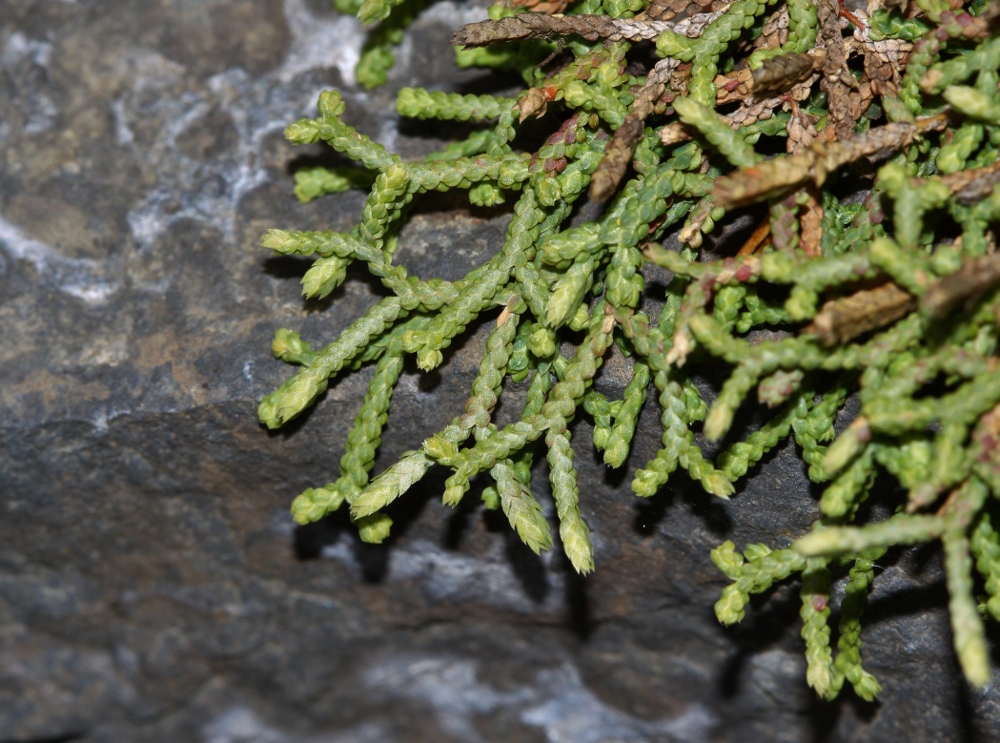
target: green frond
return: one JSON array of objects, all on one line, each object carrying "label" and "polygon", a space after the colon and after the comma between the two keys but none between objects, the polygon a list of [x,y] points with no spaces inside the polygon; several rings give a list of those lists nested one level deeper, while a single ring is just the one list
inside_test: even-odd
[{"label": "green frond", "polygon": [[[493,6],[490,19],[461,30],[459,60],[517,71],[529,87],[506,97],[402,87],[395,103],[399,116],[475,123],[441,151],[409,162],[343,121],[347,102],[336,90],[321,93],[318,116],[291,123],[284,134],[292,144],[324,143],[358,166],[302,169],[294,189],[302,201],[359,187],[368,192],[357,226],[348,231],[271,229],[261,243],[278,254],[314,258],[301,283],[306,297],[331,297],[352,262],[378,279],[386,295],[324,348],[315,348],[291,328],[276,331],[271,350],[297,372],[261,401],[257,414],[268,428],[280,427],[314,404],[336,375],[376,367],[348,437],[337,481],[303,491],[291,505],[296,523],[315,522],[347,503],[362,540],[378,543],[390,535],[387,508],[435,467],[446,469],[444,504],[455,506],[487,471],[483,505],[501,509],[522,541],[537,554],[553,545],[544,507],[531,491],[532,467],[543,438],[560,541],[572,567],[583,575],[595,569],[590,492],[581,493],[570,430],[581,406],[594,421],[592,442],[610,468],[628,463],[643,411],[657,406],[659,451],[632,475],[632,490],[642,498],[674,486],[678,468],[709,496],[738,499],[747,474],[789,438],[820,494],[815,524],[786,524],[770,543],[717,546],[710,558],[729,581],[714,609],[724,625],[743,620],[751,596],[798,579],[808,684],[828,700],[848,683],[862,699],[873,700],[881,687],[862,662],[862,620],[877,561],[889,547],[941,542],[956,654],[974,687],[990,678],[984,620],[1000,619],[1000,542],[991,500],[1000,495],[1000,370],[997,363],[1000,267],[991,243],[1000,215],[1000,48],[991,10],[951,8],[942,0],[918,0],[910,13],[876,10],[867,21],[867,42],[912,45],[912,51],[888,67],[850,61],[861,47],[845,43],[836,8],[803,0],[736,0],[721,10],[659,24],[646,0],[581,0],[561,14]],[[445,363],[446,349],[476,323],[490,326],[475,379],[446,427],[422,435],[423,443],[372,477],[393,390],[409,357],[425,373]],[[459,202],[485,208],[511,202],[507,231],[491,256],[460,278],[416,277],[404,266],[407,216],[428,192],[468,191]],[[355,73],[362,86],[386,81],[395,49],[425,0],[337,0],[338,8],[373,23]],[[697,253],[714,229],[749,213],[758,227],[742,251],[721,240],[709,261]],[[632,367],[620,400],[601,386],[599,371],[610,354]],[[639,40],[654,41],[661,62],[643,71],[629,53]],[[500,424],[493,413],[519,384],[524,403]],[[830,589],[834,564],[850,565],[842,605]],[[861,171],[876,173],[864,199],[847,194]],[[907,497],[872,486],[879,472],[898,483]],[[870,499],[894,515],[877,521],[860,505]],[[756,95],[746,87],[750,69],[768,85]],[[538,67],[557,48],[560,63]],[[700,382],[705,377],[722,380],[713,391]]]}]

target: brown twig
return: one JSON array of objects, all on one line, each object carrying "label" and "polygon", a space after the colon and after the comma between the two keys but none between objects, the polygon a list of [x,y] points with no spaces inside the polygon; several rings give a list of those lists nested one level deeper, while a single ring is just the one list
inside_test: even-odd
[{"label": "brown twig", "polygon": [[847,141],[816,142],[803,152],[785,157],[774,158],[717,179],[713,193],[717,205],[726,208],[751,204],[761,199],[776,196],[811,182],[818,187],[824,183],[829,174],[844,165],[864,157],[898,150],[916,140],[925,131],[941,131],[947,126],[948,117],[945,113],[908,123],[900,122],[887,124],[851,138]]},{"label": "brown twig", "polygon": [[989,195],[1000,181],[1000,160],[981,168],[963,171],[941,177],[942,181],[951,189],[959,203],[965,205],[975,204]]},{"label": "brown twig", "polygon": [[457,31],[453,36],[451,44],[469,47],[484,46],[496,43],[542,37],[546,38],[576,35],[590,41],[605,39],[613,41],[626,40],[630,41],[653,40],[664,30],[673,30],[675,24],[663,21],[636,21],[632,19],[617,19],[601,15],[586,15],[570,16],[523,13],[511,17],[468,24]]},{"label": "brown twig", "polygon": [[678,16],[689,17],[701,11],[713,12],[729,5],[729,0],[652,0],[647,8],[641,13],[634,16],[638,20],[658,20],[669,21]]},{"label": "brown twig", "polygon": [[668,58],[660,61],[648,75],[644,86],[638,93],[624,122],[619,126],[605,150],[604,156],[592,176],[588,194],[593,202],[602,202],[609,198],[617,189],[626,172],[636,147],[643,136],[645,119],[653,112],[655,103],[665,92],[667,82],[678,64],[675,60]]},{"label": "brown twig", "polygon": [[743,257],[751,255],[763,249],[766,245],[770,243],[771,232],[770,225],[770,219],[766,217],[751,235],[737,253],[737,256]]},{"label": "brown twig", "polygon": [[853,137],[855,124],[861,114],[860,103],[852,94],[852,88],[857,90],[858,84],[849,71],[847,65],[847,55],[840,25],[840,6],[837,0],[818,0],[817,7],[820,24],[820,39],[826,51],[821,88],[828,95],[828,112],[839,140],[844,141]]},{"label": "brown twig", "polygon": [[810,53],[801,54],[793,53],[781,55],[764,60],[761,66],[752,72],[752,91],[755,98],[778,95],[787,91],[796,85],[806,80],[815,70],[823,68],[828,55],[824,49],[818,49]]},{"label": "brown twig", "polygon": [[921,308],[930,316],[936,318],[945,316],[959,305],[976,299],[984,292],[1000,282],[1000,252],[989,255],[967,259],[958,271],[942,278],[932,284],[921,301]]},{"label": "brown twig", "polygon": [[877,287],[861,290],[849,296],[827,302],[803,332],[815,336],[821,344],[828,347],[847,343],[863,333],[889,325],[915,309],[916,299],[893,282],[889,281]]},{"label": "brown twig", "polygon": [[709,24],[723,14],[728,7],[727,3],[715,10],[690,16],[679,22],[614,18],[603,15],[584,15],[570,16],[535,13],[522,13],[511,17],[468,24],[460,29],[453,36],[450,43],[467,47],[484,46],[496,43],[534,38],[547,38],[577,35],[589,41],[604,39],[612,41],[631,41],[654,40],[664,31],[669,30],[676,34],[696,39]]}]

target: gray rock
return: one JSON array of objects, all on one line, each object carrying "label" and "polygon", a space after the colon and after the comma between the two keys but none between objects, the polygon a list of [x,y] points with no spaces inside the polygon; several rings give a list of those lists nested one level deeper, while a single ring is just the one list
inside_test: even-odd
[{"label": "gray rock", "polygon": [[[721,629],[711,608],[725,582],[707,552],[723,540],[788,544],[817,514],[815,499],[790,448],[769,457],[730,504],[711,500],[682,479],[652,501],[638,502],[627,490],[632,471],[657,449],[656,415],[646,413],[627,473],[607,473],[587,447],[588,423],[575,424],[585,515],[593,530],[599,570],[584,581],[555,553],[536,558],[494,517],[469,506],[452,513],[435,504],[443,478],[436,475],[393,507],[396,534],[382,547],[361,544],[341,514],[311,527],[296,528],[287,511],[294,494],[334,477],[348,427],[365,391],[366,372],[339,379],[313,412],[284,432],[269,435],[255,423],[256,402],[291,372],[268,353],[274,329],[288,326],[325,343],[375,300],[377,287],[359,271],[325,304],[302,304],[297,286],[304,264],[269,258],[257,243],[267,227],[349,229],[365,197],[359,192],[300,206],[291,195],[290,169],[323,151],[291,149],[280,136],[287,122],[312,113],[321,88],[344,90],[350,122],[408,157],[437,148],[436,131],[399,121],[390,104],[401,85],[496,86],[503,81],[453,71],[446,41],[455,25],[483,14],[445,1],[421,17],[385,90],[358,90],[352,72],[363,36],[356,21],[335,15],[324,0],[159,1],[4,0],[0,27],[0,322],[5,340],[0,356],[0,741],[275,743],[733,741],[996,739],[999,720],[997,687],[972,695],[962,683],[952,651],[937,553],[932,548],[898,552],[876,580],[865,638],[867,663],[886,687],[880,705],[817,702],[805,685],[794,585],[759,600],[740,628]],[[421,275],[459,276],[498,247],[506,217],[436,197],[419,210],[405,232],[401,257]],[[408,368],[397,393],[379,467],[445,424],[461,407],[486,336],[479,327],[456,345],[445,368],[428,376]],[[621,390],[628,368],[613,358],[599,381],[605,390]]]}]

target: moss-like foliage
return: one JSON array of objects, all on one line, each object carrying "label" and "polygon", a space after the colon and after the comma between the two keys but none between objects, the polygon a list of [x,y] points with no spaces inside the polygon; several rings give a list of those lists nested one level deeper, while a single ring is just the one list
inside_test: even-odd
[{"label": "moss-like foliage", "polygon": [[[530,86],[514,100],[403,89],[397,103],[404,116],[483,122],[467,139],[421,161],[406,162],[343,123],[344,102],[336,91],[321,94],[318,117],[292,123],[285,135],[295,144],[322,141],[360,164],[358,172],[311,170],[299,176],[297,194],[307,199],[362,183],[371,189],[358,225],[351,233],[270,231],[263,245],[280,253],[317,257],[302,283],[307,296],[325,296],[343,280],[348,263],[363,262],[391,293],[328,345],[315,351],[293,331],[278,331],[273,352],[302,369],[260,403],[260,420],[276,429],[308,408],[336,375],[373,363],[376,371],[350,434],[338,481],[300,494],[291,510],[300,524],[318,520],[347,502],[364,540],[382,541],[392,522],[382,511],[436,465],[450,469],[443,501],[457,505],[478,474],[492,479],[482,495],[488,508],[500,508],[529,549],[548,549],[554,538],[529,481],[536,440],[544,440],[562,548],[581,574],[594,569],[593,547],[581,510],[569,425],[578,413],[594,418],[594,443],[611,467],[623,466],[651,381],[662,422],[662,447],[631,482],[637,496],[651,496],[684,471],[712,497],[730,498],[738,480],[772,448],[793,436],[812,480],[823,484],[820,522],[790,547],[722,544],[711,557],[731,581],[715,608],[722,623],[742,620],[750,595],[799,574],[809,685],[830,699],[848,682],[865,700],[876,696],[880,684],[862,667],[861,618],[875,563],[889,547],[931,541],[943,543],[955,647],[969,683],[981,687],[990,677],[982,619],[1000,619],[1000,545],[993,506],[1000,493],[1000,365],[997,360],[1000,270],[993,229],[1000,215],[1000,39],[994,31],[997,8],[978,2],[956,11],[941,0],[917,0],[917,11],[844,12],[836,0],[739,0],[693,6],[675,22],[677,2],[578,0],[563,16],[494,7],[490,19],[456,33],[465,61],[518,69]],[[412,200],[429,190],[465,189],[476,206],[515,202],[505,241],[488,261],[457,282],[416,278],[393,260],[397,232]],[[454,338],[482,317],[493,325],[468,401],[449,425],[373,478],[370,473],[405,355],[431,371]],[[760,202],[771,212],[737,255],[718,261],[699,261],[701,238],[724,216]],[[764,425],[710,461],[695,440],[699,425],[709,441],[725,437],[740,406],[755,405],[754,395],[774,413]],[[633,377],[619,401],[595,392],[593,380],[613,343],[633,358]],[[490,418],[507,378],[527,385],[526,402],[516,422],[500,428]],[[700,364],[726,365],[730,375],[709,405],[691,379]],[[519,123],[544,113],[554,130],[537,152],[519,146]],[[649,316],[643,263],[657,263],[673,275]],[[357,9],[365,20],[413,17],[410,3],[366,1]],[[884,522],[859,523],[859,506],[871,495],[897,512]],[[574,203],[606,200],[603,214],[590,223],[567,226]],[[836,437],[834,419],[852,394],[860,398],[860,416]],[[905,496],[870,491],[879,471],[893,475]],[[833,569],[847,576],[846,596],[837,608],[829,604]],[[678,230],[682,250],[665,250],[655,241]],[[539,68],[554,39],[560,39],[561,55]]]}]

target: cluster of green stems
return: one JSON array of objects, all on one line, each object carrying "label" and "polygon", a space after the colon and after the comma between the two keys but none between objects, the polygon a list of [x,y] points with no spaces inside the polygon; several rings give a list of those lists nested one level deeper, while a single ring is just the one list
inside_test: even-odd
[{"label": "cluster of green stems", "polygon": [[[537,65],[554,45],[543,39],[459,52],[462,62],[519,68],[533,88],[514,98],[402,89],[396,103],[401,116],[481,123],[467,138],[419,161],[407,162],[343,122],[344,100],[333,90],[320,95],[319,115],[289,125],[285,135],[294,144],[323,142],[360,164],[355,170],[314,168],[298,173],[296,193],[305,200],[359,186],[370,189],[358,225],[349,233],[270,230],[262,243],[277,253],[316,257],[302,281],[306,297],[326,297],[344,280],[349,263],[363,263],[388,293],[330,344],[315,349],[292,330],[277,331],[274,355],[302,368],[260,404],[260,421],[275,429],[305,411],[337,376],[370,364],[376,368],[347,440],[338,480],[302,492],[291,508],[298,523],[316,522],[346,503],[364,541],[381,542],[393,524],[385,509],[437,465],[450,469],[443,502],[455,507],[481,476],[484,507],[501,510],[526,545],[537,553],[554,545],[549,519],[531,487],[536,442],[543,439],[560,543],[573,568],[584,574],[594,569],[594,550],[581,507],[570,424],[581,411],[594,420],[593,444],[610,468],[626,465],[639,414],[652,391],[662,424],[661,448],[631,479],[636,496],[652,497],[682,471],[713,497],[730,498],[739,480],[770,451],[792,437],[812,480],[823,485],[819,519],[808,534],[785,546],[722,544],[711,557],[730,581],[715,609],[725,625],[742,620],[750,596],[799,573],[809,683],[824,699],[836,696],[847,681],[863,699],[874,699],[880,684],[862,666],[861,617],[876,562],[892,546],[942,542],[955,646],[968,681],[979,687],[990,679],[982,619],[1000,619],[1000,530],[994,527],[1000,490],[1000,372],[996,357],[1000,275],[991,230],[1000,217],[1000,179],[992,175],[1000,146],[1000,37],[967,38],[968,15],[925,0],[916,19],[879,11],[866,24],[870,41],[913,41],[898,98],[886,95],[855,124],[855,141],[764,161],[787,133],[787,110],[737,126],[716,111],[718,73],[732,71],[739,44],[754,40],[776,0],[736,0],[693,37],[665,29],[654,38],[657,55],[685,65],[687,90],[656,116],[656,125],[683,122],[689,140],[666,145],[648,121],[636,144],[630,173],[597,219],[573,227],[566,223],[603,159],[611,135],[624,124],[648,80],[629,66],[633,41],[565,39],[569,60],[548,76]],[[514,202],[504,242],[488,261],[458,281],[416,278],[394,259],[400,225],[421,193],[465,189],[474,207]],[[409,355],[424,372],[442,364],[445,348],[477,321],[490,324],[485,349],[468,400],[449,425],[373,477],[372,472],[394,389]],[[774,246],[754,254],[702,262],[697,249],[718,220],[754,201],[769,203]],[[803,53],[815,45],[820,25],[814,3],[788,0],[788,42],[750,56],[751,68],[777,55]],[[518,148],[518,132],[529,97],[541,90],[555,131],[535,152]],[[697,442],[722,440],[754,395],[773,414],[762,426],[709,460]],[[613,347],[632,359],[632,377],[619,400],[595,391],[595,376]],[[803,187],[816,188],[823,214],[820,255],[798,249]],[[646,2],[579,0],[568,13],[630,19]],[[498,427],[491,416],[506,383],[525,386],[525,402],[515,422]],[[875,142],[885,152],[863,204],[847,187]],[[729,375],[710,405],[692,379],[700,363],[728,364]],[[876,495],[897,511],[888,521],[859,523],[866,499]],[[390,19],[399,2],[367,0],[357,8],[367,20]],[[797,106],[828,127],[826,94],[817,91]],[[666,268],[672,279],[651,298],[643,274],[647,263]],[[860,399],[860,415],[838,435],[837,416],[851,395]],[[872,493],[877,473],[890,473],[901,485],[897,493]],[[758,195],[733,194],[747,178],[765,181]],[[668,250],[657,242],[680,231],[681,248]],[[844,579],[844,599],[833,607],[831,585]],[[512,15],[498,6],[490,17]]]}]

